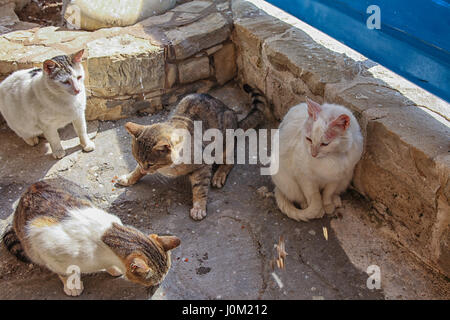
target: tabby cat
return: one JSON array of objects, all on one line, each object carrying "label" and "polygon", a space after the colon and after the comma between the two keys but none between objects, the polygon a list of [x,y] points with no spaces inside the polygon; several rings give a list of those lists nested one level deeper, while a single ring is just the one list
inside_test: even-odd
[{"label": "tabby cat", "polygon": [[[262,123],[267,113],[267,105],[266,100],[260,92],[245,84],[244,90],[252,96],[252,108],[246,118],[238,122],[236,113],[219,100],[207,94],[191,94],[182,99],[173,113],[166,122],[146,126],[128,122],[125,126],[127,130],[132,136],[132,152],[138,164],[132,172],[119,178],[117,183],[123,186],[129,186],[134,184],[147,174],[159,173],[166,176],[172,177],[188,175],[191,183],[193,196],[193,206],[189,215],[195,220],[201,220],[207,216],[207,197],[210,183],[217,188],[222,188],[234,164],[227,164],[225,160],[227,153],[235,150],[228,150],[224,139],[223,164],[220,164],[212,177],[212,165],[204,163],[194,164],[178,163],[176,152],[185,143],[185,139],[173,134],[176,129],[184,129],[188,131],[190,136],[194,138],[194,121],[201,121],[203,131],[213,128],[218,129],[225,138],[227,129],[235,129],[240,128],[244,130],[254,128]],[[190,148],[194,150],[194,139],[192,138]]]},{"label": "tabby cat", "polygon": [[0,85],[0,111],[10,128],[29,145],[33,146],[39,143],[39,136],[43,134],[50,144],[54,158],[59,159],[66,156],[57,130],[72,122],[84,151],[88,152],[95,150],[95,144],[88,138],[85,119],[86,95],[84,83],[84,72],[81,62],[84,50],[69,56],[65,55],[57,56],[45,61],[42,69],[38,68],[22,70],[17,71],[7,77]]},{"label": "tabby cat", "polygon": [[168,272],[171,265],[170,251],[180,245],[180,240],[173,236],[159,236],[155,234],[147,235],[132,227],[123,225],[120,219],[116,216],[94,207],[87,197],[82,196],[83,191],[75,185],[63,188],[57,179],[34,183],[22,196],[14,213],[13,226],[3,235],[3,241],[9,251],[23,261],[29,261],[48,268],[59,276],[64,285],[64,292],[70,296],[79,296],[83,290],[83,284],[80,279],[78,286],[73,285],[71,277],[73,265],[82,273],[92,273],[105,270],[113,276],[125,275],[128,280],[146,286],[153,286],[159,284]]}]

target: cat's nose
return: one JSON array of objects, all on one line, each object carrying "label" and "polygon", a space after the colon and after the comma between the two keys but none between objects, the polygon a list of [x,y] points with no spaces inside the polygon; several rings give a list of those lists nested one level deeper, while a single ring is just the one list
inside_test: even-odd
[{"label": "cat's nose", "polygon": [[78,89],[74,89],[74,93],[77,94],[81,93],[80,92],[80,90]]},{"label": "cat's nose", "polygon": [[317,157],[318,153],[318,151],[316,149],[312,148],[311,149],[311,153],[312,157],[315,157],[313,158]]}]

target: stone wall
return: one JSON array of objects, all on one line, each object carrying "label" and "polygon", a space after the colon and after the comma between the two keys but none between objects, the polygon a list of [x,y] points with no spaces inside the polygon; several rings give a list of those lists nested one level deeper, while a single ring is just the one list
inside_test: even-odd
[{"label": "stone wall", "polygon": [[36,66],[41,66],[43,61],[57,55],[72,53],[82,48],[86,48],[83,62],[86,72],[86,85],[88,96],[86,115],[88,120],[113,120],[134,115],[138,112],[154,113],[165,105],[173,103],[185,94],[195,92],[205,92],[234,78],[237,70],[234,44],[229,40],[232,28],[232,22],[229,1],[192,1],[180,5],[163,15],[151,17],[135,25],[124,28],[106,28],[94,32],[80,31],[61,31],[55,27],[47,27],[27,26],[23,28],[17,27],[20,23],[12,10],[8,13],[14,23],[9,23],[0,34],[0,81],[16,70]]},{"label": "stone wall", "polygon": [[251,3],[259,1],[232,0],[234,27],[232,38],[237,48],[238,79],[261,89],[273,105],[273,113],[280,120],[292,106],[301,102],[308,96],[321,103],[325,101],[344,105],[351,109],[360,122],[365,138],[365,154],[356,169],[353,183],[356,189],[372,203],[373,220],[394,239],[432,267],[449,276],[450,272],[450,205],[450,153],[450,131],[448,114],[439,114],[438,110],[450,110],[449,105],[418,88],[405,85],[399,77],[308,26],[285,14],[276,11],[276,18],[270,14],[272,9],[264,4],[259,7]]}]

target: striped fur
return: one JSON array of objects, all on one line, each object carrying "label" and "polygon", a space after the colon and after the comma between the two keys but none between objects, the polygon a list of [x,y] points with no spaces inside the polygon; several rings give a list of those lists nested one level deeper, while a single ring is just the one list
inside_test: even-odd
[{"label": "striped fur", "polygon": [[258,127],[260,125],[269,117],[268,114],[269,110],[268,109],[268,104],[266,99],[264,95],[257,89],[253,88],[246,83],[243,87],[244,91],[250,94],[252,101],[252,107],[248,115],[244,119],[239,122],[239,127],[245,130]]},{"label": "striped fur", "polygon": [[28,263],[30,262],[30,260],[27,256],[17,235],[12,227],[10,227],[4,234],[2,239],[5,246],[9,252],[13,255],[17,257],[17,259],[23,262]]},{"label": "striped fur", "polygon": [[123,226],[119,218],[93,206],[81,188],[71,182],[61,179],[54,179],[35,183],[23,194],[15,211],[13,221],[13,227],[4,234],[3,239],[6,248],[21,260],[27,260],[45,267],[59,275],[64,284],[64,291],[69,295],[77,295],[81,294],[82,289],[72,289],[67,286],[67,271],[72,266],[77,266],[81,273],[90,273],[106,270],[112,274],[117,275],[123,274],[131,281],[147,286],[152,286],[162,282],[170,267],[170,251],[181,243],[178,238],[171,236],[146,235],[131,226]]},{"label": "striped fur", "polygon": [[[218,166],[217,170],[212,175],[212,165],[206,164],[194,164],[194,139],[191,139],[191,164],[174,164],[173,159],[173,153],[184,141],[172,141],[174,130],[179,129],[186,129],[194,138],[194,122],[201,121],[203,133],[209,129],[218,129],[226,138],[226,130],[240,128],[246,130],[259,126],[265,119],[267,111],[266,98],[258,91],[245,84],[244,89],[252,95],[252,108],[247,117],[238,123],[237,116],[234,111],[229,108],[219,100],[207,94],[191,94],[182,99],[173,113],[166,122],[145,126],[132,123],[128,123],[124,126],[133,137],[132,152],[138,164],[134,171],[119,178],[118,183],[124,186],[129,186],[136,183],[147,174],[159,173],[168,176],[174,177],[184,175],[188,175],[191,181],[193,197],[193,206],[189,215],[195,220],[202,220],[206,215],[207,198],[210,184],[218,188],[224,187],[229,172],[233,169],[233,164],[226,164],[227,152],[234,152],[234,150],[227,150],[226,139],[224,139],[223,154],[215,156],[223,160]],[[204,143],[203,148],[208,144]]]}]

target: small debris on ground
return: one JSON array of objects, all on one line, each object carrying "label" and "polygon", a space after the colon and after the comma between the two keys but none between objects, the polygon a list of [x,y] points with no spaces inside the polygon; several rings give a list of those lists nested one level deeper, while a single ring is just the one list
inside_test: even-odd
[{"label": "small debris on ground", "polygon": [[328,240],[328,232],[326,227],[323,227],[323,234],[325,239]]},{"label": "small debris on ground", "polygon": [[269,192],[268,188],[265,186],[263,186],[257,189],[257,193],[262,197],[265,198],[269,198],[274,196],[273,192]]},{"label": "small debris on ground", "polygon": [[272,272],[271,274],[277,284],[280,288],[281,290],[284,286],[282,282],[281,281],[281,280],[275,272]]},{"label": "small debris on ground", "polygon": [[284,235],[280,236],[278,244],[274,245],[277,251],[277,256],[276,258],[271,260],[270,263],[272,270],[274,270],[276,265],[279,269],[284,269],[285,267],[285,261],[287,254],[285,250],[285,246]]}]

